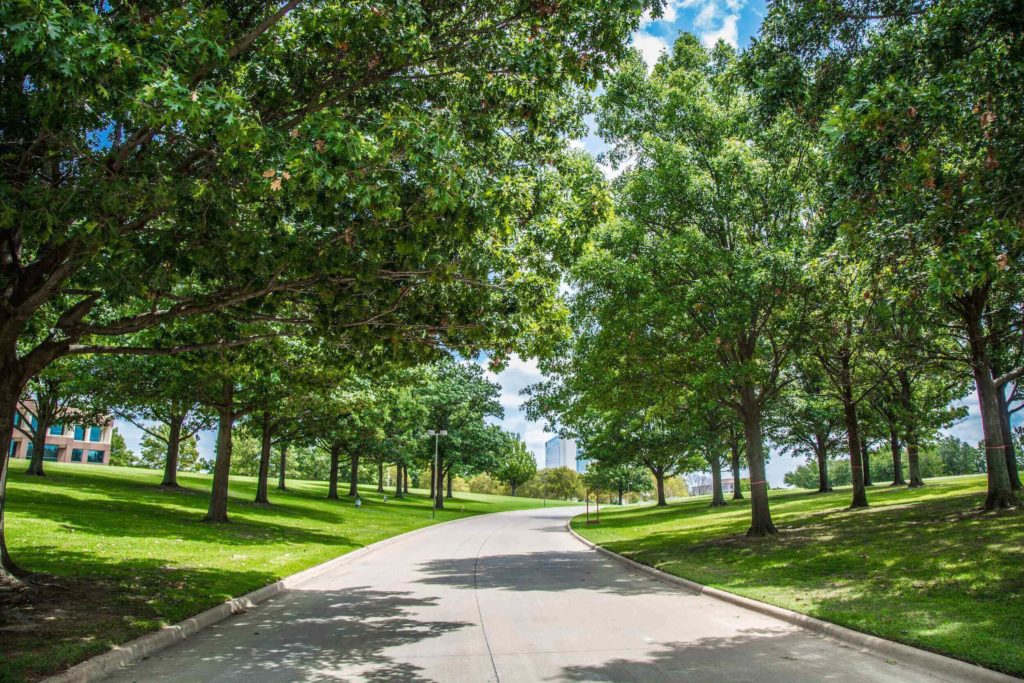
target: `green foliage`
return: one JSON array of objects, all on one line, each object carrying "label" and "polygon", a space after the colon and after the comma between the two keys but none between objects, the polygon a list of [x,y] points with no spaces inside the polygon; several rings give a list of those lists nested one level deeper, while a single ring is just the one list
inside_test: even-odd
[{"label": "green foliage", "polygon": [[526,497],[573,501],[583,499],[584,489],[581,476],[573,470],[566,467],[540,469],[534,477],[521,487],[517,494]]},{"label": "green foliage", "polygon": [[[534,477],[537,471],[536,461],[533,454],[517,436],[509,435],[505,449],[500,453],[498,466],[493,472],[496,478],[509,486],[514,496],[519,486]],[[479,491],[484,494],[491,491]]]},{"label": "green foliage", "polygon": [[973,447],[956,437],[948,435],[939,438],[929,451],[934,451],[942,462],[944,473],[950,475],[958,475],[982,473],[985,471],[985,458],[982,448]]},{"label": "green foliage", "polygon": [[649,471],[641,466],[627,463],[617,464],[607,464],[599,461],[592,464],[582,478],[585,487],[590,490],[612,492],[623,496],[626,492],[646,493],[651,492],[654,488],[654,482]]},{"label": "green foliage", "polygon": [[232,453],[230,470],[232,475],[249,476],[254,476],[258,474],[261,452],[261,443],[259,438],[244,430],[235,430],[232,434]]},{"label": "green foliage", "polygon": [[126,442],[123,436],[118,429],[114,426],[111,436],[111,444],[108,464],[112,466],[133,466],[136,461],[136,456],[128,447]]},{"label": "green foliage", "polygon": [[[153,469],[163,469],[167,456],[170,429],[167,425],[162,424],[147,428],[140,443],[140,450],[138,458],[133,462],[131,466]],[[198,437],[193,435],[182,439],[179,443],[179,453],[178,470],[182,472],[195,472],[206,471],[210,464],[201,458],[198,449]]]}]

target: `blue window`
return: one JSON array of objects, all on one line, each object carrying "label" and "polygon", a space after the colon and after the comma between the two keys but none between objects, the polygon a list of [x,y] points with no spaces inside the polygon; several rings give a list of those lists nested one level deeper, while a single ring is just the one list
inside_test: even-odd
[{"label": "blue window", "polygon": [[28,442],[25,457],[27,459],[31,459],[34,453],[34,443]]},{"label": "blue window", "polygon": [[81,441],[85,439],[85,427],[81,425],[76,425],[74,428],[74,439]]},{"label": "blue window", "polygon": [[52,444],[46,444],[44,448],[43,460],[48,461],[57,461],[59,456],[59,446]]},{"label": "blue window", "polygon": [[16,428],[20,423],[22,418],[20,412],[15,412],[13,423]]},{"label": "blue window", "polygon": [[12,439],[10,446],[9,453],[9,457],[16,457],[18,448],[18,441]]},{"label": "blue window", "polygon": [[102,435],[102,428],[99,426],[91,426],[89,429],[89,441],[96,442],[101,441]]},{"label": "blue window", "polygon": [[50,427],[49,432],[51,435],[62,436],[64,433],[64,429],[63,425],[55,424]]},{"label": "blue window", "polygon": [[88,453],[88,463],[102,463],[104,458],[104,450],[90,450]]},{"label": "blue window", "polygon": [[82,462],[83,458],[83,453],[84,453],[83,449],[79,449],[75,448],[77,449],[72,449],[71,458],[71,462]]},{"label": "blue window", "polygon": [[33,416],[31,419],[31,428],[33,432],[37,430],[38,428],[38,422],[37,418]]}]

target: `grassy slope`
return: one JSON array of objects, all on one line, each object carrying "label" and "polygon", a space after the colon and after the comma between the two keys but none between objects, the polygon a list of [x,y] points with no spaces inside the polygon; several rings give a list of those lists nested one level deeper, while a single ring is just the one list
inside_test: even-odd
[{"label": "grassy slope", "polygon": [[[271,490],[271,508],[253,505],[255,479],[244,477],[231,478],[230,525],[202,524],[208,501],[210,476],[182,474],[178,481],[189,490],[176,492],[159,491],[160,472],[138,469],[46,463],[46,479],[27,478],[21,471],[23,462],[16,461],[8,483],[8,543],[15,561],[28,570],[59,576],[48,596],[7,609],[19,622],[11,635],[0,632],[0,680],[35,678],[102,651],[162,625],[179,621],[225,600],[373,542],[432,523],[429,502],[422,494],[396,501],[389,491],[386,504],[372,487],[361,487],[362,508],[356,509],[350,500],[328,501],[324,482],[290,481],[287,494]],[[540,500],[458,493],[447,510],[437,513],[437,522],[475,514],[540,506]]]},{"label": "grassy slope", "polygon": [[623,509],[602,514],[600,527],[586,527],[578,516],[572,524],[583,535],[609,549],[681,577],[814,616],[849,627],[1019,675],[1024,673],[1024,509],[987,514],[978,510],[986,489],[984,476],[931,479],[923,489],[875,487],[869,489],[870,510],[847,512],[850,488],[827,494],[772,491],[772,515],[781,532],[776,539],[747,539],[743,534],[749,522],[749,505],[743,500],[712,511],[705,497],[658,509],[650,507]]}]

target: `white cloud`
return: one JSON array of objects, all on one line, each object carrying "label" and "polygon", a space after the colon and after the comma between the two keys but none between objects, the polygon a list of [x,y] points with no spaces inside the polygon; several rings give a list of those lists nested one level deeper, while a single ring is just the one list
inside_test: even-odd
[{"label": "white cloud", "polygon": [[533,454],[539,465],[543,464],[544,442],[551,438],[552,434],[545,431],[543,422],[529,420],[521,407],[525,399],[521,394],[522,390],[529,385],[543,380],[544,376],[538,368],[535,359],[523,359],[513,354],[506,369],[499,373],[495,373],[488,368],[486,358],[481,361],[485,369],[485,376],[491,381],[498,383],[502,388],[499,400],[505,411],[505,418],[489,420],[493,423],[501,425],[503,429],[519,434]]},{"label": "white cloud", "polygon": [[735,14],[730,14],[723,19],[720,26],[716,29],[709,30],[701,33],[700,38],[704,46],[709,48],[714,46],[719,40],[723,40],[734,47],[738,47],[738,25],[739,15]]},{"label": "white cloud", "polygon": [[639,31],[633,34],[632,41],[633,45],[641,54],[650,72],[662,53],[669,51],[669,46],[667,42],[661,38],[642,31]]}]

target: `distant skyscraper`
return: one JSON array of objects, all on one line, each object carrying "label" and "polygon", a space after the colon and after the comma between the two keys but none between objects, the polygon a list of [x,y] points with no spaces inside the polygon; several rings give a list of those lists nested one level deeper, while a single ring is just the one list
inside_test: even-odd
[{"label": "distant skyscraper", "polygon": [[575,439],[563,439],[557,436],[545,442],[545,468],[549,468],[566,467],[574,470],[578,470],[577,458],[577,447]]}]

